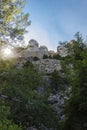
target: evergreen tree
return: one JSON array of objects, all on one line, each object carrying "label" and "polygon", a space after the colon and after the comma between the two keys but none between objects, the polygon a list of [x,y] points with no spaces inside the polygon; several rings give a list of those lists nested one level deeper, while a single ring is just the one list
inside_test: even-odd
[{"label": "evergreen tree", "polygon": [[[12,120],[15,124],[20,125],[24,128],[27,129],[28,127],[35,126],[35,127],[40,129],[41,130],[47,128],[51,128],[55,129],[59,127],[58,124],[58,118],[51,104],[49,104],[48,99],[49,93],[50,95],[49,90],[43,93],[39,93],[38,91],[39,87],[43,85],[43,83],[41,77],[41,76],[34,66],[30,62],[26,62],[23,67],[24,68],[19,69],[13,68],[7,70],[6,73],[2,73],[2,75],[0,75],[0,83],[1,81],[0,88],[0,93],[2,98],[5,102],[4,101],[4,105],[9,107],[10,109],[9,113],[7,117],[9,117],[6,119]],[[51,115],[51,119],[50,117]],[[43,127],[45,128],[42,128]]]},{"label": "evergreen tree", "polygon": [[[72,61],[71,59],[72,63],[71,61],[72,67],[69,69],[65,69],[69,72],[67,72],[68,76],[66,77],[68,77],[68,81],[71,87],[71,92],[69,98],[66,103],[65,106],[65,121],[63,130],[86,130],[87,128],[87,115],[86,117],[87,109],[87,47],[83,41],[81,35],[79,35],[79,32],[77,36],[76,34],[76,38],[77,38],[75,42],[72,47],[73,53],[71,53],[71,57]],[[67,61],[66,62],[67,64]]]},{"label": "evergreen tree", "polygon": [[0,40],[3,41],[7,40],[8,39],[7,43],[9,41],[11,41],[12,43],[13,39],[16,43],[19,39],[20,41],[23,40],[23,36],[26,31],[26,27],[30,24],[30,21],[28,21],[29,14],[24,14],[23,12],[23,8],[25,4],[25,0],[0,0]]}]

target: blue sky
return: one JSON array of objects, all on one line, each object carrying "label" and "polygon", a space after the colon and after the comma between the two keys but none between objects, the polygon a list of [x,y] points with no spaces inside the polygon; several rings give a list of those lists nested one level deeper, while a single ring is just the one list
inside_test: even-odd
[{"label": "blue sky", "polygon": [[87,0],[27,0],[27,2],[25,8],[25,12],[27,12],[31,15],[30,16],[29,18],[32,22],[28,29],[29,31],[29,32],[26,36],[26,41],[28,41],[32,38],[38,41],[40,45],[46,45],[49,49],[54,50],[56,50],[56,48],[58,45],[58,41],[68,41],[72,39],[73,39],[75,33],[79,31],[83,36],[86,36],[87,34]]}]

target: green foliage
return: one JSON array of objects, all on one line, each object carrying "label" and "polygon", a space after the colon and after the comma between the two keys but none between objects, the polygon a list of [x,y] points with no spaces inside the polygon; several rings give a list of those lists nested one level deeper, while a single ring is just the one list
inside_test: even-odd
[{"label": "green foliage", "polygon": [[8,71],[12,68],[14,68],[15,65],[17,61],[14,59],[4,60],[0,59],[0,73],[3,73],[4,71],[4,73]]},{"label": "green foliage", "polygon": [[55,92],[53,93],[58,92],[63,90],[64,91],[66,89],[65,86],[67,83],[66,79],[64,78],[66,77],[63,78],[58,71],[55,70],[51,75],[50,79],[51,81],[50,85],[51,83],[51,88],[52,92]]},{"label": "green foliage", "polygon": [[[71,54],[71,58],[70,56],[68,60],[67,58],[65,62],[66,64],[63,66],[66,68],[65,70],[67,77],[69,83],[71,87],[71,91],[70,96],[65,105],[65,120],[63,130],[83,130],[87,129],[87,115],[86,117],[87,109],[87,56],[86,58],[87,54],[87,48],[85,44],[82,39],[81,34],[80,36],[78,32],[77,34],[79,35],[76,35],[77,37],[76,41],[74,43],[71,47],[71,51],[69,52],[74,52],[69,54]],[[71,60],[71,67],[70,65],[69,59],[70,60]]]},{"label": "green foliage", "polygon": [[[5,105],[9,106],[10,110],[9,112],[8,119],[13,121],[14,123],[22,126],[22,127],[27,129],[27,127],[35,126],[38,128],[39,128],[43,125],[48,128],[57,128],[58,126],[58,118],[55,113],[53,107],[49,104],[47,100],[49,95],[48,92],[43,93],[42,96],[39,92],[38,94],[38,88],[42,85],[42,81],[41,76],[33,65],[29,62],[27,62],[22,69],[20,69],[12,68],[2,75],[0,75],[0,91],[1,95],[5,95],[7,97],[3,99],[5,100],[5,102],[4,106]],[[51,114],[51,119],[50,117]]]},{"label": "green foliage", "polygon": [[53,57],[53,59],[61,60],[62,58],[60,55],[56,54],[54,54]]},{"label": "green foliage", "polygon": [[12,121],[8,119],[9,112],[9,108],[5,106],[5,102],[0,99],[0,130],[22,130],[21,127],[20,127],[12,122]]},{"label": "green foliage", "polygon": [[43,58],[44,59],[48,59],[50,57],[48,55],[44,55]]},{"label": "green foliage", "polygon": [[21,40],[19,41],[23,40],[23,35],[26,31],[26,28],[29,24],[30,26],[30,21],[28,21],[29,14],[23,14],[23,8],[25,4],[25,0],[1,0],[0,5],[0,42],[1,40],[5,41],[7,36],[11,38],[9,39],[12,39],[12,41],[15,40]]}]

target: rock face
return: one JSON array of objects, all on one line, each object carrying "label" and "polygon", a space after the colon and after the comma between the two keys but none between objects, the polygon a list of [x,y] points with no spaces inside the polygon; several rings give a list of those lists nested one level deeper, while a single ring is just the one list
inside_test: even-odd
[{"label": "rock face", "polygon": [[60,71],[61,69],[61,65],[59,60],[51,59],[41,59],[41,60],[33,62],[33,64],[35,64],[39,66],[39,70],[47,74],[52,74],[50,73],[54,72],[54,70]]},{"label": "rock face", "polygon": [[49,102],[54,105],[55,109],[56,112],[59,113],[61,112],[61,108],[60,107],[64,105],[64,102],[65,94],[61,92],[56,93],[58,94],[51,94],[48,99]]},{"label": "rock face", "polygon": [[55,54],[56,53],[52,50],[48,51],[48,56],[49,56],[53,57]]},{"label": "rock face", "polygon": [[64,46],[58,46],[57,49],[57,53],[62,57],[64,57],[68,55],[67,50],[68,49]]},{"label": "rock face", "polygon": [[[42,59],[44,55],[49,56],[47,57],[52,57],[57,54],[61,56],[62,57],[66,57],[68,54],[67,47],[64,45],[58,46],[57,48],[57,52],[55,52],[52,50],[49,51],[47,47],[45,46],[40,46],[39,48],[39,44],[36,40],[32,39],[29,41],[29,43],[27,47],[28,48],[23,51],[22,51],[21,55],[22,53],[22,57],[26,58],[31,57],[39,57],[37,58]],[[71,40],[69,44],[72,45],[73,45],[74,41],[75,40]]]},{"label": "rock face", "polygon": [[29,58],[23,58],[19,59],[19,61],[17,65],[17,68],[21,69],[23,67],[23,63],[24,64],[28,61],[32,62],[36,67],[37,65],[37,69],[45,74],[49,75],[53,72],[55,71],[53,70],[60,71],[61,69],[61,65],[60,60],[52,59],[44,59],[36,60],[36,61]]},{"label": "rock face", "polygon": [[44,55],[48,55],[48,48],[45,46],[40,46],[39,50],[42,54],[42,58]]},{"label": "rock face", "polygon": [[70,91],[69,86],[66,87],[66,84],[65,87],[66,88],[64,92],[61,91],[56,93],[56,94],[51,93],[48,99],[48,102],[52,104],[53,104],[54,108],[58,115],[60,119],[60,120],[64,120],[64,117],[65,119],[63,112],[62,114],[62,109],[61,109],[64,105],[66,99],[68,99],[67,95]]},{"label": "rock face", "polygon": [[38,51],[39,44],[36,40],[32,39],[29,41],[28,48],[28,50],[32,52],[32,51],[35,52],[33,51]]},{"label": "rock face", "polygon": [[26,50],[24,50],[23,55],[23,57],[27,58],[28,57],[38,57],[39,59],[43,58],[44,55],[48,55],[48,50],[46,46],[40,46],[39,48],[39,44],[36,40],[32,39],[29,41],[29,43]]}]

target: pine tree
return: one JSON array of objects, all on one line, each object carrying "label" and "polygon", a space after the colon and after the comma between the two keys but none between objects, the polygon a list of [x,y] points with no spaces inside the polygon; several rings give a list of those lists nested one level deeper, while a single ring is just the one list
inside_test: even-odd
[{"label": "pine tree", "polygon": [[13,39],[16,43],[18,39],[19,40],[23,40],[23,36],[26,32],[26,28],[30,23],[30,21],[28,21],[29,14],[25,14],[24,15],[23,10],[26,0],[0,0],[0,39],[1,41],[9,39],[8,41],[13,41]]},{"label": "pine tree", "polygon": [[65,121],[63,130],[83,130],[87,129],[87,115],[86,117],[87,109],[87,47],[85,43],[83,42],[82,37],[79,36],[82,36],[78,34],[77,36],[76,34],[76,38],[77,38],[72,48],[74,53],[71,55],[72,63],[72,68],[70,70],[68,69],[69,70],[68,75],[69,78],[68,78],[70,86],[71,86],[71,92],[70,96],[65,105]]}]

